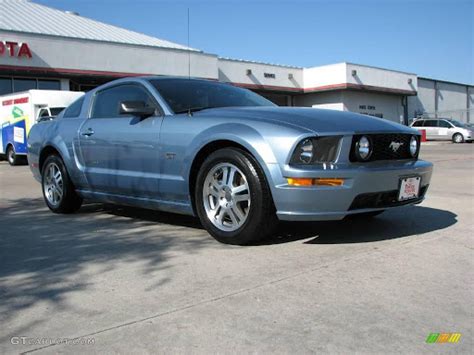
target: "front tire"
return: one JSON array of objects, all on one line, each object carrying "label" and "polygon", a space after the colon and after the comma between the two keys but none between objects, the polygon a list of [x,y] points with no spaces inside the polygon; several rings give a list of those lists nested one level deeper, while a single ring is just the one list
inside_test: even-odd
[{"label": "front tire", "polygon": [[81,207],[83,200],[76,192],[73,184],[70,179],[63,161],[58,155],[51,155],[46,160],[43,166],[41,175],[42,177],[42,189],[45,202],[50,210],[56,213],[66,214],[75,212]]},{"label": "front tire", "polygon": [[255,159],[245,151],[234,148],[225,148],[212,153],[203,163],[196,180],[195,193],[195,205],[198,216],[202,224],[213,237],[220,242],[228,244],[242,245],[253,243],[270,235],[277,224],[277,220],[271,194],[263,172]]},{"label": "front tire", "polygon": [[464,137],[461,133],[457,133],[453,135],[452,139],[453,143],[463,143],[464,141]]}]

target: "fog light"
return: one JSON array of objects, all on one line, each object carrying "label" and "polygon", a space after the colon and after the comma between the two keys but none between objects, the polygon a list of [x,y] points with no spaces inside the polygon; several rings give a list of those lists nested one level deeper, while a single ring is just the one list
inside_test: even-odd
[{"label": "fog light", "polygon": [[358,159],[364,161],[368,160],[370,157],[372,152],[371,145],[369,138],[365,136],[362,136],[357,142],[355,148],[355,153]]},{"label": "fog light", "polygon": [[418,141],[416,137],[417,136],[412,136],[410,140],[410,153],[412,157],[415,157],[418,151]]}]

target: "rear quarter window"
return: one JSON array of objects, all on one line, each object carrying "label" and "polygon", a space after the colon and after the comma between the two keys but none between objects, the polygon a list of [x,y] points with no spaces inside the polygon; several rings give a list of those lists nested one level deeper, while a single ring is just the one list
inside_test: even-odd
[{"label": "rear quarter window", "polygon": [[79,117],[82,107],[84,100],[84,96],[82,96],[82,97],[73,102],[69,107],[67,107],[63,116],[65,118],[72,118]]}]

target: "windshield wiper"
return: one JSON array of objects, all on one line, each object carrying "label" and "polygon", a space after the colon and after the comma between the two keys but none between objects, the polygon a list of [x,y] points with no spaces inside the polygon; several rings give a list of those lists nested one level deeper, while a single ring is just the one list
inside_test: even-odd
[{"label": "windshield wiper", "polygon": [[214,107],[205,106],[201,106],[203,107],[191,107],[187,109],[179,111],[175,111],[176,114],[187,113],[190,115],[194,112],[201,111],[201,110],[213,108]]}]

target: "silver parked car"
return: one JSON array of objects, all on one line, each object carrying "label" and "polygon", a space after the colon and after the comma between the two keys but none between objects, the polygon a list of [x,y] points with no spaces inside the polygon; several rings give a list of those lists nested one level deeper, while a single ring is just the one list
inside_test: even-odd
[{"label": "silver parked car", "polygon": [[426,130],[426,138],[429,140],[451,140],[455,143],[471,142],[474,138],[474,134],[472,128],[456,120],[440,118],[441,119],[418,119],[411,124],[411,127],[421,130]]},{"label": "silver parked car", "polygon": [[279,107],[250,91],[223,83],[205,80],[159,77],[143,77],[117,80],[92,90],[72,104],[54,120],[38,123],[31,129],[28,142],[28,158],[33,175],[41,182],[46,205],[55,213],[70,213],[80,209],[83,199],[123,204],[198,216],[203,226],[218,240],[225,243],[246,244],[269,235],[280,220],[299,221],[337,220],[349,215],[373,216],[391,208],[419,203],[424,199],[432,173],[432,164],[418,159],[421,137],[416,130],[385,120],[352,113],[309,108]]}]

